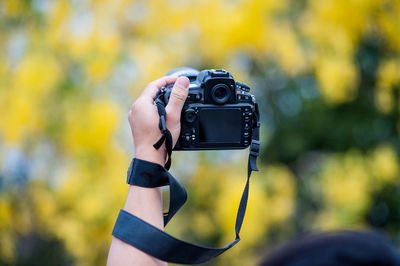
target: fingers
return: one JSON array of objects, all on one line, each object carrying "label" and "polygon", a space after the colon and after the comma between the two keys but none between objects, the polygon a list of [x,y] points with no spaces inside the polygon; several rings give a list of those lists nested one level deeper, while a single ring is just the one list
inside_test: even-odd
[{"label": "fingers", "polygon": [[175,83],[172,89],[170,98],[168,104],[166,108],[167,116],[167,118],[173,119],[176,123],[177,120],[179,122],[180,117],[182,108],[187,98],[189,85],[189,79],[186,77],[180,77],[178,78],[177,78]]},{"label": "fingers", "polygon": [[145,88],[141,95],[147,98],[149,98],[153,100],[155,99],[156,92],[166,85],[171,84],[175,82],[177,78],[176,76],[165,76],[152,82]]}]

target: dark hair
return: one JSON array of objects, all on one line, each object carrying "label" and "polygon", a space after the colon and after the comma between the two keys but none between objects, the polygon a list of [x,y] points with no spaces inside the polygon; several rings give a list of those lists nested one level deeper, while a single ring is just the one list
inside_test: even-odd
[{"label": "dark hair", "polygon": [[289,266],[344,265],[388,265],[400,265],[400,255],[386,239],[377,233],[368,232],[346,231],[336,231],[311,235],[299,238],[277,248],[273,249],[261,263],[260,266],[282,265]]}]

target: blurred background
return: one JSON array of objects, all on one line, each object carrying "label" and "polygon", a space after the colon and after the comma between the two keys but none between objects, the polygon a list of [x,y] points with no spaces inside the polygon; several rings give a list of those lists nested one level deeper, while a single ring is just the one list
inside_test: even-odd
[{"label": "blurred background", "polygon": [[[252,0],[198,1],[178,0],[69,0],[1,0],[0,5],[0,265],[104,265],[110,244],[112,227],[127,194],[126,171],[134,152],[127,117],[131,104],[149,82],[180,66],[198,68],[223,68],[231,71],[236,79],[248,83],[260,104],[262,125],[260,171],[252,176],[249,204],[239,244],[207,265],[255,265],[271,247],[306,233],[344,228],[379,230],[399,247],[400,243],[400,182],[399,178],[400,124],[400,0]],[[222,246],[234,239],[234,224],[237,208],[245,182],[248,150],[231,152],[174,152],[173,173],[188,190],[188,202],[167,227],[167,232],[184,239],[207,245]]]}]

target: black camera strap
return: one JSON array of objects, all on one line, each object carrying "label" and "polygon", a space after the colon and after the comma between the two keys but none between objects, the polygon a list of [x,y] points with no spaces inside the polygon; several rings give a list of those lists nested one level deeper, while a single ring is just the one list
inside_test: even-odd
[{"label": "black camera strap", "polygon": [[160,116],[159,127],[160,130],[162,135],[160,139],[153,145],[155,149],[159,149],[165,141],[165,144],[168,156],[165,166],[166,169],[169,170],[171,165],[171,156],[173,147],[172,146],[173,143],[172,136],[169,130],[167,129],[166,124],[166,112],[165,108],[164,97],[166,92],[166,88],[162,87],[156,94],[155,100],[155,104],[156,104],[159,116]]},{"label": "black camera strap", "polygon": [[[246,184],[242,195],[237,214],[235,226],[235,239],[230,243],[220,248],[215,248],[202,246],[186,242],[175,238],[170,235],[135,216],[121,209],[112,234],[118,238],[146,253],[161,260],[174,263],[189,264],[194,264],[203,263],[219,255],[233,246],[240,241],[239,235],[243,221],[247,205],[249,190],[249,182],[252,171],[258,171],[256,163],[259,152],[260,145],[259,138],[259,128],[260,128],[258,107],[256,103],[253,115],[253,130],[248,163],[248,172]],[[166,225],[186,201],[187,197],[187,193],[183,186],[166,170],[171,166],[172,143],[172,137],[165,125],[165,120],[166,116],[164,103],[160,98],[165,92],[159,91],[155,100],[160,116],[160,128],[162,135],[161,139],[153,146],[159,149],[165,140],[168,154],[168,160],[164,168],[157,164],[137,159],[133,159],[128,171],[127,183],[133,185],[150,188],[168,185],[170,186],[170,201],[168,213],[164,213],[164,225]]]}]

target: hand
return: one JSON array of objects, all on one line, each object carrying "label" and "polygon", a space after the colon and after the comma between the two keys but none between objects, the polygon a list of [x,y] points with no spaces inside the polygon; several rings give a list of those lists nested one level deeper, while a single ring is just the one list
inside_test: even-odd
[{"label": "hand", "polygon": [[[159,128],[159,117],[156,105],[154,103],[156,92],[164,86],[174,83],[168,105],[166,107],[166,126],[170,130],[173,140],[174,146],[180,134],[180,121],[181,111],[188,94],[189,81],[187,77],[166,76],[150,83],[145,89],[137,100],[133,103],[131,111],[129,113],[128,118],[132,132],[135,148],[135,158],[157,163],[164,166],[167,154],[165,144],[157,151],[152,145],[158,141],[161,136]],[[128,212],[162,230],[163,230],[163,209],[161,188],[147,188],[131,185],[124,208]],[[107,265],[111,266],[116,265],[167,265],[167,263],[159,260],[114,237],[110,249]]]},{"label": "hand", "polygon": [[128,116],[134,142],[136,158],[156,163],[164,166],[166,160],[167,152],[164,144],[157,151],[152,145],[157,142],[161,136],[161,133],[159,129],[159,117],[156,106],[154,103],[156,92],[165,86],[174,83],[168,105],[166,107],[166,125],[171,133],[173,140],[173,146],[175,145],[180,133],[180,123],[181,111],[188,94],[189,80],[187,77],[166,76],[150,83],[144,90],[141,95],[133,104]]}]

